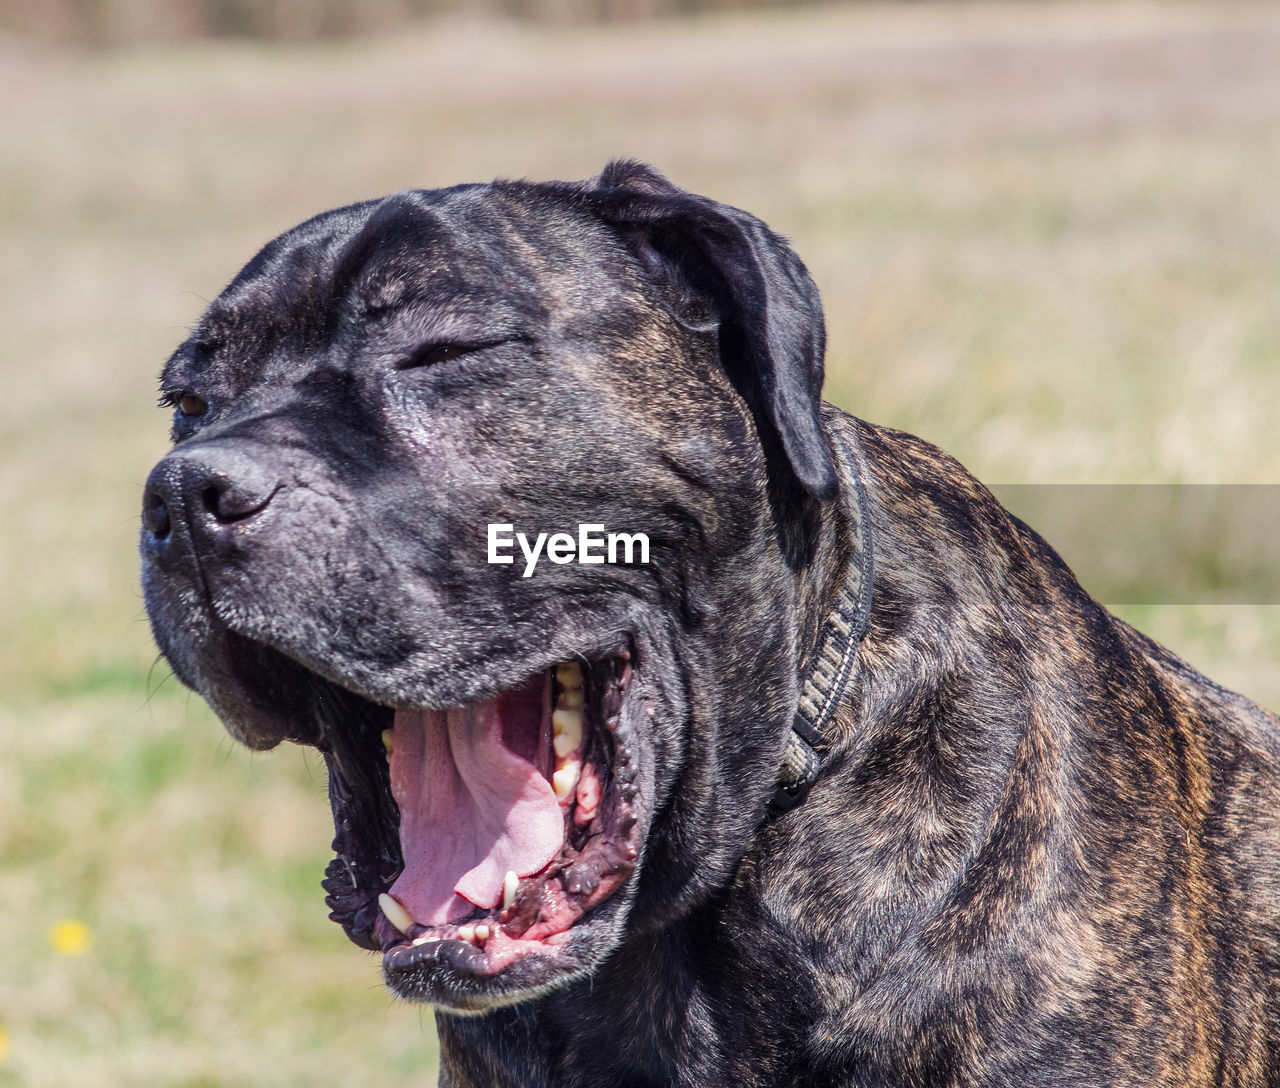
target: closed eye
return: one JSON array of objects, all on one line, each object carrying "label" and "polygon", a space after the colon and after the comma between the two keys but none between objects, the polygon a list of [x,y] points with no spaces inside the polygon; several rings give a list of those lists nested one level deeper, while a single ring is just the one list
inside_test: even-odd
[{"label": "closed eye", "polygon": [[490,345],[468,345],[444,343],[428,345],[418,349],[400,363],[398,369],[403,370],[437,365],[457,358]]}]

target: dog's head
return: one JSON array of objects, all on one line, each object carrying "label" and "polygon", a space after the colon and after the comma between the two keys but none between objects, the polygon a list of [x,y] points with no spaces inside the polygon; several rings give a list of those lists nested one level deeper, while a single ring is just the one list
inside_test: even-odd
[{"label": "dog's head", "polygon": [[[383,951],[387,983],[402,996],[472,1011],[523,998],[591,971],[621,939],[682,913],[727,879],[765,810],[796,697],[797,592],[820,502],[837,486],[819,415],[824,330],[816,288],[784,241],[751,216],[678,189],[646,167],[617,162],[587,184],[500,183],[404,193],[318,215],[268,244],[226,288],[164,368],[163,401],[174,408],[173,447],[146,483],[141,544],[145,598],[157,641],[176,674],[209,702],[237,738],[258,749],[289,739],[318,747],[328,763],[338,853],[324,881],[333,915],[358,945]],[[567,533],[587,554],[553,539],[532,566],[515,534],[534,545],[539,533]]]}]

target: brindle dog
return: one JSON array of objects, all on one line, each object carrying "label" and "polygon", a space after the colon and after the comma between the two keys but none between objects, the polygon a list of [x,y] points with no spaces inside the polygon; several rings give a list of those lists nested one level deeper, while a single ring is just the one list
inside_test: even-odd
[{"label": "brindle dog", "polygon": [[[358,945],[381,951],[387,983],[401,997],[436,1004],[446,1086],[1175,1086],[1280,1084],[1280,721],[1203,677],[1093,602],[1051,548],[943,452],[912,436],[864,423],[820,404],[825,329],[816,288],[787,244],[750,215],[680,190],[646,167],[624,161],[584,184],[507,182],[401,194],[319,215],[268,244],[215,301],[163,372],[176,446],[153,471],[143,500],[143,585],[157,641],[178,676],[207,699],[237,738],[258,749],[289,739],[318,747],[328,763],[338,852],[324,881],[333,915]],[[649,536],[650,562],[490,564],[488,526],[534,532],[582,524]]]}]

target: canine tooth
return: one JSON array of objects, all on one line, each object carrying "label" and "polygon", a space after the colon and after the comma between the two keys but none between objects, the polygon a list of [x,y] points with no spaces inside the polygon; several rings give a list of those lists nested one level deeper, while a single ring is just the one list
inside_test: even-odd
[{"label": "canine tooth", "polygon": [[390,728],[381,731],[381,739],[388,758],[393,755],[394,745],[394,730]]},{"label": "canine tooth", "polygon": [[557,698],[557,709],[577,709],[582,707],[583,703],[583,693],[581,688],[570,689],[562,690]]},{"label": "canine tooth", "polygon": [[580,763],[576,760],[569,760],[558,770],[553,774],[552,781],[554,791],[558,801],[563,801],[573,794],[579,775]]},{"label": "canine tooth", "polygon": [[562,757],[580,746],[583,734],[583,717],[581,711],[556,709],[552,714],[553,742],[557,755]]},{"label": "canine tooth", "polygon": [[556,677],[562,688],[568,690],[582,688],[582,678],[581,667],[578,662],[571,661],[558,664],[556,671]]},{"label": "canine tooth", "polygon": [[387,893],[381,893],[378,899],[379,905],[387,919],[402,933],[406,933],[411,926],[415,924],[415,920],[401,904]]},{"label": "canine tooth", "polygon": [[508,871],[505,876],[503,887],[503,910],[508,910],[514,904],[519,884],[519,879],[515,871]]},{"label": "canine tooth", "polygon": [[474,940],[475,934],[475,927],[468,925],[460,926],[457,932],[457,938],[468,943]]},{"label": "canine tooth", "polygon": [[489,939],[490,935],[490,927],[486,924],[482,924],[475,927],[475,938],[481,941],[485,941]]}]

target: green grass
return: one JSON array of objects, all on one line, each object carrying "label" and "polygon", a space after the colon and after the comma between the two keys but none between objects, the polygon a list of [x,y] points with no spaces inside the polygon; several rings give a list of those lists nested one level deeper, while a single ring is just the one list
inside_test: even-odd
[{"label": "green grass", "polygon": [[[350,946],[325,916],[319,884],[330,834],[321,769],[293,749],[254,757],[230,743],[205,708],[156,666],[136,582],[135,534],[141,482],[165,446],[166,418],[154,408],[155,373],[186,327],[260,243],[316,210],[398,189],[495,176],[586,177],[615,154],[648,158],[679,182],[755,211],[791,237],[821,286],[830,316],[829,398],[861,415],[938,441],[989,483],[1280,483],[1280,308],[1275,179],[1280,173],[1280,15],[1261,5],[920,4],[769,13],[608,30],[531,30],[457,23],[380,40],[301,47],[172,47],[101,56],[8,52],[0,69],[0,93],[24,105],[0,121],[0,896],[0,1026],[11,1046],[0,1085],[317,1085],[431,1083],[434,1054],[430,1018],[385,996],[374,960]],[[1280,705],[1280,607],[1150,606],[1122,612],[1211,675],[1273,706]],[[65,916],[88,923],[96,940],[84,957],[58,956],[47,934]]]},{"label": "green grass", "polygon": [[[10,708],[0,720],[0,894],[4,901],[5,964],[0,979],[0,1008],[14,1054],[0,1070],[0,1084],[251,1085],[364,1083],[369,1069],[398,1078],[429,1073],[435,1059],[431,1030],[417,1010],[394,1005],[381,989],[375,959],[350,947],[325,917],[317,882],[329,835],[323,769],[296,749],[258,757],[233,748],[207,710],[183,694],[142,695],[111,690]],[[94,944],[83,957],[60,956],[48,939],[51,926],[72,917],[92,929]]]}]

